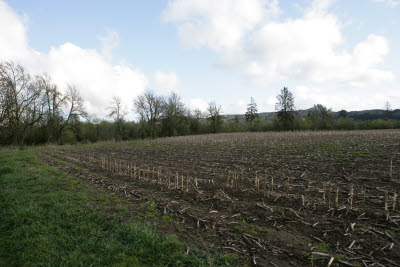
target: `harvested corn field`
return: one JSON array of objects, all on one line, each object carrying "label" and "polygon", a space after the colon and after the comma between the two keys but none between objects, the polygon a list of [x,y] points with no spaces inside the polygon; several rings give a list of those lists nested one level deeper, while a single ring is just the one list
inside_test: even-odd
[{"label": "harvested corn field", "polygon": [[113,143],[103,143],[42,149],[38,155],[48,163],[84,179],[99,190],[104,189],[111,194],[122,195],[126,200],[122,206],[129,211],[127,219],[156,223],[158,231],[174,234],[191,246],[207,251],[215,251],[228,255],[236,255],[239,264],[270,266],[397,266],[400,262],[400,210],[398,202],[400,190],[400,130],[377,130],[373,131],[345,131],[244,133],[191,136]]}]

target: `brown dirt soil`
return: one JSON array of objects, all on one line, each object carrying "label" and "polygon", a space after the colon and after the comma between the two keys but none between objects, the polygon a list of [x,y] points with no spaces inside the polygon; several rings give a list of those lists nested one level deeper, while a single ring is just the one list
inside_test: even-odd
[{"label": "brown dirt soil", "polygon": [[241,264],[252,264],[262,266],[326,266],[333,256],[332,266],[398,266],[400,262],[400,211],[396,195],[400,193],[399,165],[400,130],[380,130],[375,131],[263,133],[246,133],[193,136],[115,143],[110,143],[43,149],[39,154],[46,162],[86,180],[96,188],[103,188],[126,199],[124,206],[129,210],[127,219],[133,218],[156,223],[161,232],[176,234],[184,241],[200,249],[240,255]]}]

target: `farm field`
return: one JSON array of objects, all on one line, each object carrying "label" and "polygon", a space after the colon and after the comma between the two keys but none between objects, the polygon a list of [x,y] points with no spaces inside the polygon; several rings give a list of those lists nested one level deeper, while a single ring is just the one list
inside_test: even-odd
[{"label": "farm field", "polygon": [[400,266],[400,211],[398,197],[400,190],[400,130],[375,130],[371,131],[351,131],[239,133],[178,137],[115,143],[104,143],[57,147],[47,147],[39,150],[36,155],[48,164],[85,180],[94,188],[104,190],[110,194],[122,196],[125,200],[122,206],[126,219],[154,223],[160,232],[177,235],[184,242],[205,251],[216,251],[222,254],[236,256],[238,265],[281,266],[378,266]]}]

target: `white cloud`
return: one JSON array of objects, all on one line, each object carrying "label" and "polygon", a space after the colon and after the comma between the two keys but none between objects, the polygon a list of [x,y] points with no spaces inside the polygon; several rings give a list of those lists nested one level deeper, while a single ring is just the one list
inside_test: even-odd
[{"label": "white cloud", "polygon": [[389,52],[387,41],[384,37],[370,34],[366,40],[356,45],[353,51],[338,50],[339,45],[343,43],[343,39],[340,29],[340,25],[335,16],[328,15],[324,16],[308,17],[287,21],[283,23],[270,23],[264,26],[258,31],[254,33],[244,70],[246,74],[254,80],[261,83],[267,83],[272,81],[287,80],[291,78],[311,82],[339,81],[347,83],[353,86],[363,86],[392,80],[394,77],[393,73],[379,69],[384,57]]},{"label": "white cloud", "polygon": [[100,36],[99,39],[101,41],[102,45],[102,51],[101,51],[108,61],[111,61],[112,59],[112,54],[113,50],[117,48],[120,42],[120,40],[119,36],[117,32],[106,28],[106,35],[104,36]]},{"label": "white cloud", "polygon": [[146,76],[141,71],[134,69],[127,65],[113,65],[109,64],[106,58],[94,50],[83,49],[71,43],[67,43],[57,47],[52,47],[46,58],[47,67],[47,71],[56,83],[60,85],[64,85],[69,83],[74,84],[79,88],[83,98],[88,101],[88,107],[90,111],[98,115],[105,115],[107,106],[110,104],[112,96],[118,96],[122,98],[125,105],[132,106],[132,100],[146,88],[148,83]]},{"label": "white cloud", "polygon": [[164,20],[168,22],[175,22],[179,23],[178,29],[180,38],[185,45],[194,47],[207,46],[214,50],[218,51],[224,49],[234,49],[241,41],[248,31],[253,30],[255,26],[263,20],[276,16],[280,11],[276,0],[249,0],[245,1],[239,0],[176,0],[169,2],[167,7],[163,13]]},{"label": "white cloud", "polygon": [[154,88],[158,93],[163,94],[168,94],[172,92],[179,92],[179,81],[178,77],[176,73],[172,71],[170,72],[162,72],[158,71],[154,73]]},{"label": "white cloud", "polygon": [[248,103],[244,102],[246,101],[241,100],[237,100],[235,103],[231,104],[228,105],[223,107],[223,109],[224,113],[229,114],[243,114],[246,112]]},{"label": "white cloud", "polygon": [[23,22],[23,18],[14,13],[4,1],[0,1],[0,58],[5,60],[26,58],[31,52],[28,46],[25,24],[24,26]]},{"label": "white cloud", "polygon": [[[23,22],[23,18],[19,17],[6,3],[0,0],[0,60],[11,60],[23,65],[32,73],[39,73],[46,72],[52,77],[54,82],[63,90],[67,84],[75,84],[86,101],[89,112],[101,116],[106,116],[106,108],[110,103],[112,96],[121,96],[124,104],[131,107],[133,98],[144,91],[148,85],[148,81],[145,75],[138,69],[133,68],[126,64],[114,64],[110,63],[112,50],[115,49],[119,42],[118,33],[108,30],[106,37],[101,37],[103,48],[101,53],[92,49],[84,49],[76,45],[70,43],[66,43],[56,47],[52,47],[48,53],[41,53],[29,47],[26,33],[27,29]],[[130,118],[134,118],[131,113]]]},{"label": "white cloud", "polygon": [[338,17],[328,12],[330,8],[337,0],[314,0],[309,7],[305,9],[301,17],[282,20],[275,19],[280,11],[277,1],[246,1],[233,1],[171,0],[164,11],[163,16],[166,21],[177,22],[179,35],[183,43],[196,47],[206,46],[220,54],[221,60],[226,67],[239,69],[253,81],[260,84],[269,84],[294,79],[302,81],[322,83],[327,81],[343,83],[359,87],[394,80],[394,73],[380,68],[384,58],[389,52],[388,43],[385,37],[372,34],[349,51],[343,48],[346,43],[342,33],[343,26]]},{"label": "white cloud", "polygon": [[313,0],[308,12],[311,14],[324,14],[327,10],[329,8],[338,0]]},{"label": "white cloud", "polygon": [[383,3],[393,8],[398,6],[400,3],[400,1],[396,0],[372,0],[375,2],[379,3]]},{"label": "white cloud", "polygon": [[200,98],[193,98],[188,101],[188,105],[191,110],[195,110],[197,109],[203,112],[206,112],[207,110],[208,104],[204,99]]},{"label": "white cloud", "polygon": [[364,91],[362,95],[358,92],[349,93],[347,90],[333,90],[323,89],[319,87],[305,86],[296,86],[293,91],[294,98],[297,104],[296,109],[306,109],[311,107],[315,104],[321,104],[336,111],[343,109],[351,111],[352,110],[364,110],[371,109],[371,107],[383,109],[386,101],[389,100],[392,105],[396,106],[400,104],[400,92],[394,91],[389,91],[383,94],[376,90],[372,90]]}]

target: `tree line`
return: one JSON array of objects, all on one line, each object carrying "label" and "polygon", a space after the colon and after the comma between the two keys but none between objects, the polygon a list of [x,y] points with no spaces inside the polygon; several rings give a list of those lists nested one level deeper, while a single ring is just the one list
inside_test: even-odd
[{"label": "tree line", "polygon": [[63,95],[51,81],[51,78],[45,74],[32,77],[21,65],[17,65],[11,62],[0,62],[0,143],[7,144],[21,145],[27,142],[32,143],[58,142],[67,131],[75,132],[79,131],[79,126],[82,118],[87,116],[83,100],[80,96],[78,89],[74,85],[69,85],[66,91]]},{"label": "tree line", "polygon": [[387,119],[361,122],[348,118],[344,110],[339,113],[339,117],[333,117],[331,110],[320,104],[316,105],[310,110],[305,118],[299,117],[295,110],[293,94],[285,86],[277,96],[276,114],[272,119],[266,120],[259,117],[256,101],[251,97],[243,122],[237,115],[233,120],[223,119],[221,106],[213,102],[209,103],[206,113],[199,110],[191,110],[185,106],[178,94],[172,93],[167,96],[160,96],[149,90],[134,99],[132,107],[140,119],[136,122],[127,120],[128,108],[122,104],[121,98],[114,96],[107,107],[108,119],[96,118],[88,114],[81,96],[76,86],[68,85],[64,93],[52,82],[51,77],[45,74],[32,76],[20,65],[10,62],[0,62],[0,144],[27,145],[54,143],[60,144],[82,142],[92,142],[113,140],[117,141],[134,139],[225,132],[293,130],[350,129],[399,128],[399,121],[390,119],[391,107],[387,102]]}]

